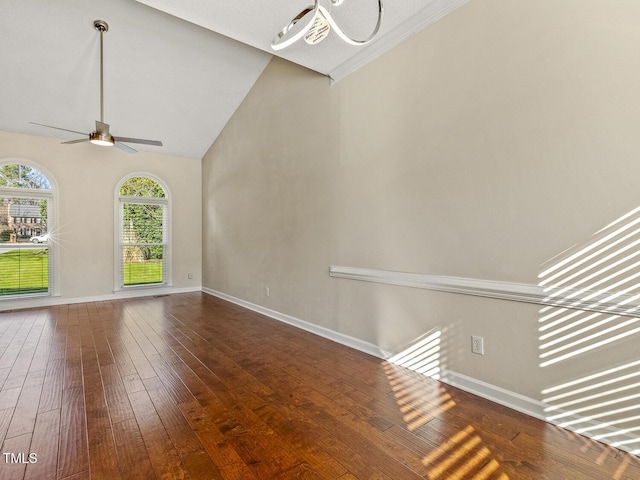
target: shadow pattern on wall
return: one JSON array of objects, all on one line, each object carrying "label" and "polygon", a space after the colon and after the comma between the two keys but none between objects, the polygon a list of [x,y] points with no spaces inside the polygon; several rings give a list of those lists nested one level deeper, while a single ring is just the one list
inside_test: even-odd
[{"label": "shadow pattern on wall", "polygon": [[[539,284],[549,296],[550,303],[561,302],[563,307],[547,306],[540,309],[539,326],[539,355],[541,368],[554,368],[566,363],[573,366],[562,370],[585,372],[543,389],[542,394],[547,419],[551,422],[638,455],[640,451],[640,370],[639,349],[630,347],[629,342],[640,339],[640,207],[621,217],[594,234],[586,243],[573,247],[546,264],[539,276]],[[575,361],[584,366],[576,368]]]}]

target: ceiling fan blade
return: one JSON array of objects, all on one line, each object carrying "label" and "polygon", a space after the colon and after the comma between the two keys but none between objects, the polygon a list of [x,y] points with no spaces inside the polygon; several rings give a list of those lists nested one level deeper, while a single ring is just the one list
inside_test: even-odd
[{"label": "ceiling fan blade", "polygon": [[78,143],[87,142],[91,140],[87,137],[87,138],[80,139],[63,142],[60,143],[64,144],[74,144]]},{"label": "ceiling fan blade", "polygon": [[150,145],[157,146],[163,146],[162,142],[157,140],[140,139],[136,138],[124,137],[114,137],[115,140],[119,142],[135,143],[140,144]]},{"label": "ceiling fan blade", "polygon": [[96,131],[101,134],[108,135],[109,135],[109,131],[110,125],[100,121],[96,120],[95,122],[96,126]]},{"label": "ceiling fan blade", "polygon": [[84,135],[88,135],[88,133],[82,132],[77,131],[63,128],[47,125],[34,122],[29,122],[30,124],[42,126],[49,128],[65,131],[79,134]]},{"label": "ceiling fan blade", "polygon": [[114,145],[118,148],[128,153],[137,153],[137,150],[134,149],[116,140],[115,144]]}]

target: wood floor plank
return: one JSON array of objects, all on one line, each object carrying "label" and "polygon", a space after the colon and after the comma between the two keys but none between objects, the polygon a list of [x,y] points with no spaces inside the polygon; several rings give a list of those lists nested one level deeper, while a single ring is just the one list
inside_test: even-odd
[{"label": "wood floor plank", "polygon": [[[2,457],[0,457],[0,480],[18,480],[23,478],[28,461],[28,455],[30,451],[30,447],[32,436],[32,432],[18,436],[5,439],[1,446]],[[21,455],[20,458],[15,456]]]},{"label": "wood floor plank", "polygon": [[0,390],[4,389],[4,385],[6,380],[8,377],[11,370],[11,368],[10,367],[7,367],[0,369]]},{"label": "wood floor plank", "polygon": [[204,450],[200,450],[183,458],[182,461],[185,469],[193,480],[209,480],[224,479],[225,477],[221,473],[217,466],[213,462],[209,455]]},{"label": "wood floor plank", "polygon": [[6,437],[6,432],[8,428],[14,413],[15,409],[13,408],[7,408],[9,409],[0,410],[0,445]]},{"label": "wood floor plank", "polygon": [[87,433],[90,471],[98,478],[107,478],[116,480],[121,478],[117,462],[117,456],[111,426],[109,414],[106,404],[99,373],[95,372],[85,374],[85,392]]},{"label": "wood floor plank", "polygon": [[0,410],[11,408],[12,409],[16,407],[19,398],[22,391],[22,387],[18,387],[14,388],[0,391]]},{"label": "wood floor plank", "polygon": [[138,373],[134,365],[124,344],[118,336],[108,333],[107,340],[115,363],[121,376],[124,377],[134,375],[138,376]]},{"label": "wood floor plank", "polygon": [[[338,449],[342,452],[337,456],[326,450],[322,446],[330,443],[337,444],[339,440],[331,433],[312,421],[296,408],[287,408],[286,404],[277,401],[260,404],[256,402],[246,402],[253,403],[257,415],[286,441],[290,448],[297,449],[299,455],[305,459],[305,463],[321,478],[332,479],[343,475],[347,470],[360,471],[365,463],[364,458],[358,457],[359,465],[354,465],[352,461],[357,456],[347,444],[340,445]],[[370,475],[372,471],[367,471],[365,475]]]},{"label": "wood floor plank", "polygon": [[134,413],[154,471],[158,478],[185,479],[190,478],[184,469],[179,456],[161,420],[156,411],[152,401],[146,391],[139,391],[129,395]]},{"label": "wood floor plank", "polygon": [[39,320],[42,324],[42,328],[40,332],[32,359],[28,371],[33,372],[46,369],[52,349],[52,346],[55,329],[55,321],[47,311],[41,311],[41,315],[39,316]]},{"label": "wood floor plank", "polygon": [[61,408],[62,392],[64,381],[64,373],[65,369],[64,360],[60,359],[49,360],[46,370],[39,403],[38,412],[45,412],[49,410],[57,409]]},{"label": "wood floor plank", "polygon": [[182,403],[179,406],[192,428],[200,440],[204,448],[224,479],[235,480],[248,480],[255,479],[256,477],[232,445],[218,428],[211,416],[199,402],[195,401],[190,403]]},{"label": "wood floor plank", "polygon": [[14,363],[23,347],[27,337],[33,325],[34,321],[33,315],[26,313],[19,313],[17,317],[22,317],[19,321],[15,322],[15,328],[9,328],[0,343],[0,368],[13,367]]},{"label": "wood floor plank", "polygon": [[162,384],[163,388],[175,403],[189,402],[193,400],[194,398],[174,370],[171,365],[167,364],[163,358],[159,355],[153,355],[149,360],[157,374],[157,377]]},{"label": "wood floor plank", "polygon": [[89,470],[86,470],[70,476],[66,477],[65,477],[59,480],[91,480],[91,475]]},{"label": "wood floor plank", "polygon": [[480,479],[489,480],[554,478],[636,480],[640,477],[640,459],[621,451],[566,431],[412,372],[205,294],[196,292],[169,296],[136,298],[0,313],[0,438],[3,450],[37,450],[38,464],[0,466],[0,478],[85,480],[94,479],[311,479]]},{"label": "wood floor plank", "polygon": [[157,413],[161,420],[167,433],[171,439],[180,458],[183,458],[194,454],[204,449],[202,445],[184,417],[179,407],[180,402],[176,402],[174,398],[159,378],[155,378],[144,380],[145,386]]},{"label": "wood floor plank", "polygon": [[63,478],[78,474],[89,470],[89,465],[85,408],[86,408],[82,386],[77,386],[63,390],[61,416],[61,422],[59,443],[58,468],[58,478]]},{"label": "wood floor plank", "polygon": [[107,364],[101,366],[100,371],[103,384],[105,398],[109,413],[110,419],[112,424],[116,424],[120,422],[134,418],[134,414],[128,398],[127,391],[123,380],[119,373],[115,364]]},{"label": "wood floor plank", "polygon": [[129,331],[120,333],[120,339],[125,350],[135,369],[135,373],[139,375],[141,379],[151,378],[157,375],[144,353],[131,333]]},{"label": "wood floor plank", "polygon": [[157,478],[154,471],[137,423],[134,418],[123,420],[113,425],[113,430],[116,447],[118,454],[118,460],[120,471],[123,477],[129,480],[153,480]]},{"label": "wood floor plank", "polygon": [[594,457],[589,456],[587,461],[585,461],[584,450],[579,448],[554,448],[550,445],[546,444],[546,439],[531,436],[525,433],[520,433],[513,443],[521,447],[526,451],[545,456],[545,461],[552,462],[558,470],[566,472],[565,475],[578,474],[588,477],[595,478],[604,478],[619,465],[618,460],[606,454]]},{"label": "wood floor plank", "polygon": [[[380,471],[370,467],[365,459],[352,452],[351,448],[325,432],[320,432],[318,428],[313,437],[314,441],[306,443],[306,446],[311,449],[310,458],[312,458],[316,450],[316,445],[320,437],[332,452],[337,457],[363,476],[363,478],[368,478],[377,476],[381,478],[385,476]],[[211,414],[211,418],[223,418],[225,411],[225,407],[215,395],[207,395],[208,392],[195,388],[194,393],[202,404],[206,405],[208,410]],[[226,423],[221,423],[223,431],[232,431],[240,426],[233,423],[234,418],[229,418]],[[206,379],[210,379],[213,373],[207,370],[202,370],[198,364],[194,364],[194,368]],[[215,388],[218,395],[232,395],[228,389]],[[307,423],[302,427],[302,423],[298,423],[298,427],[303,431],[307,432],[314,427]],[[245,459],[248,463],[252,463],[253,459],[250,457]],[[205,383],[215,385],[215,382],[210,382],[205,379]],[[244,401],[248,400],[245,394]],[[187,378],[186,374],[181,377]],[[282,402],[287,402],[283,398]]]},{"label": "wood floor plank", "polygon": [[21,390],[20,395],[15,408],[15,412],[10,425],[6,434],[6,438],[32,433],[34,429],[40,396],[44,379],[44,371],[29,373]]},{"label": "wood floor plank", "polygon": [[[279,378],[275,375],[261,375],[260,370],[264,368],[265,360],[270,366],[269,370],[279,372],[283,366],[267,352],[261,352],[257,345],[249,352],[243,352],[242,354],[250,359],[253,354],[264,360],[260,362],[257,357],[253,362],[248,362],[241,359],[236,360],[246,368],[252,370],[259,378],[263,376],[266,383],[273,385],[274,390],[279,386],[284,388],[287,392],[296,392],[295,387],[286,384],[286,379]],[[394,461],[384,457],[384,450],[380,450],[373,463],[379,461],[377,468],[383,471],[387,469],[390,477],[395,479],[395,476],[400,475],[404,478],[419,477],[411,469],[405,470],[400,466],[395,465]],[[331,395],[326,395],[327,391],[323,394],[316,390],[309,388],[304,391],[303,395],[309,403],[315,400],[317,408],[320,404],[327,408],[334,408],[333,398],[339,394],[333,391]],[[362,433],[369,436],[375,434],[363,423],[356,427]],[[329,416],[343,418],[347,415],[347,411],[341,410],[332,412]],[[238,350],[238,345],[227,353],[231,354]],[[363,442],[352,441],[348,444],[359,444]],[[308,402],[305,406],[311,408]],[[242,403],[246,404],[246,397]],[[357,434],[354,431],[354,440]],[[295,396],[301,396],[297,392]],[[363,410],[358,413],[362,414]]]},{"label": "wood floor plank", "polygon": [[29,451],[37,455],[37,461],[26,466],[25,480],[56,480],[58,453],[58,444],[60,432],[60,410],[49,410],[38,415]]}]

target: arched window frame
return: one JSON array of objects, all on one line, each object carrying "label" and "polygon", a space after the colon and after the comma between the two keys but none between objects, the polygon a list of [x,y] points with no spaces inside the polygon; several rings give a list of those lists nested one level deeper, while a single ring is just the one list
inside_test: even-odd
[{"label": "arched window frame", "polygon": [[[139,289],[154,289],[172,286],[171,262],[172,238],[171,229],[171,193],[165,182],[155,175],[147,172],[134,172],[121,179],[116,186],[114,193],[114,231],[115,235],[114,244],[114,258],[115,262],[114,275],[114,292]],[[154,205],[164,205],[165,211],[163,226],[163,244],[164,248],[163,255],[163,281],[159,283],[147,284],[125,285],[123,280],[124,276],[123,246],[123,225],[122,218],[123,206],[127,203],[134,203]],[[143,177],[154,181],[164,190],[164,198],[139,196],[126,196],[120,195],[121,187],[130,180],[137,177]]]},{"label": "arched window frame", "polygon": [[47,231],[50,235],[51,241],[47,242],[48,248],[48,291],[43,293],[34,293],[0,296],[0,301],[17,299],[21,300],[32,297],[55,296],[60,296],[59,284],[60,286],[59,255],[58,204],[58,185],[54,176],[47,168],[36,162],[29,159],[14,157],[0,158],[0,167],[13,164],[22,165],[35,169],[45,176],[51,188],[45,189],[10,187],[0,187],[0,197],[7,196],[18,198],[41,198],[47,200]]}]

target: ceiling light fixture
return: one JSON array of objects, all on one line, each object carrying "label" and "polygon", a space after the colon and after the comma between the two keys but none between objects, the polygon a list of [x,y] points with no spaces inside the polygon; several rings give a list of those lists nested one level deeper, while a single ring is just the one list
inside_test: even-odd
[{"label": "ceiling light fixture", "polygon": [[112,146],[115,144],[115,140],[112,135],[102,133],[98,131],[94,131],[89,134],[90,138],[89,139],[90,142],[96,145],[105,146]]},{"label": "ceiling light fixture", "polygon": [[[302,38],[309,44],[316,44],[323,40],[329,33],[332,28],[342,40],[351,45],[358,46],[364,45],[370,42],[377,34],[381,25],[383,13],[383,7],[382,0],[378,0],[378,18],[374,29],[369,37],[364,40],[360,40],[354,39],[345,34],[332,17],[330,12],[323,6],[319,4],[319,0],[314,0],[314,5],[309,5],[304,9],[286,26],[275,36],[271,43],[272,49],[277,51],[288,47]],[[332,7],[339,7],[345,0],[330,0]]]}]

